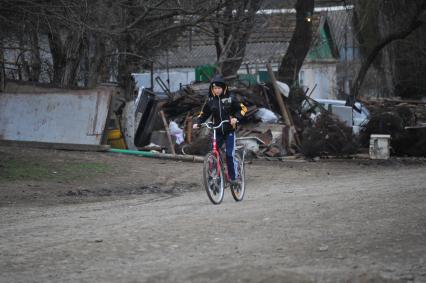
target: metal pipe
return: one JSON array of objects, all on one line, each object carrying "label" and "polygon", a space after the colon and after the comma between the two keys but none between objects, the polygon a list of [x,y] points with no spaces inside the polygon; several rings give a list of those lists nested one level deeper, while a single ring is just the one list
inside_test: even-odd
[{"label": "metal pipe", "polygon": [[116,149],[112,148],[108,152],[127,154],[131,155],[135,155],[152,158],[168,159],[175,160],[187,161],[198,162],[203,162],[204,158],[200,156],[188,155],[177,155],[161,153],[145,151]]}]

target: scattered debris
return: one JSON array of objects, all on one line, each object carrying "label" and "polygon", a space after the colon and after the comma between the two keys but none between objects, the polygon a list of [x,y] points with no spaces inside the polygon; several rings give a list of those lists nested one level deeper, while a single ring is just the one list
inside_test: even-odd
[{"label": "scattered debris", "polygon": [[[287,86],[273,79],[274,85],[259,84],[251,87],[242,87],[239,83],[230,84],[229,92],[247,106],[248,110],[246,115],[237,128],[237,144],[244,147],[250,152],[250,156],[256,158],[264,157],[270,159],[288,156],[305,157],[301,153],[308,157],[327,155],[345,156],[354,153],[358,150],[357,140],[352,134],[352,129],[326,111],[312,115],[302,110],[301,103],[306,100],[306,93],[302,91],[295,91],[291,95]],[[192,126],[207,99],[209,83],[195,83],[184,87],[176,92],[158,96],[148,90],[144,90],[138,100],[137,113],[140,117],[135,138],[135,145],[141,150],[151,150],[164,151],[180,155],[205,155],[209,150],[210,139],[208,130],[204,129],[193,131]],[[147,145],[154,143],[156,147]],[[166,127],[166,120],[170,121]],[[168,130],[171,138],[167,134]]]},{"label": "scattered debris", "polygon": [[[368,149],[372,133],[390,135],[390,154],[400,156],[426,156],[426,102],[390,99],[355,102],[365,106],[369,115],[368,123],[360,124],[359,136],[354,135],[350,124],[354,122],[353,110],[340,103],[322,108],[320,100],[311,99],[308,90],[291,89],[285,84],[276,80],[270,66],[267,65],[271,83],[246,86],[235,78],[229,82],[229,93],[245,104],[248,110],[237,128],[237,146],[243,147],[249,152],[248,157],[272,160],[283,160],[286,156],[298,159],[328,156],[346,156],[356,153],[361,145]],[[193,130],[192,126],[208,97],[209,83],[197,83],[184,86],[174,93],[165,87],[163,93],[152,92],[148,89],[140,89],[135,100],[126,102],[115,90],[102,88],[102,95],[97,94],[94,114],[86,119],[80,119],[78,131],[84,131],[83,137],[94,140],[80,145],[80,136],[77,143],[76,150],[108,150],[107,142],[113,149],[130,149],[126,153],[133,154],[138,151],[145,156],[197,161],[210,150],[210,133],[207,129]],[[35,141],[30,146],[48,146],[54,148],[75,149],[69,144],[64,144],[57,141],[48,144]],[[69,92],[53,98],[61,102],[68,97],[74,98],[83,91]],[[48,108],[47,114],[55,114],[57,110]],[[89,122],[90,134],[82,125]],[[25,137],[20,137],[24,146],[28,145]],[[88,94],[95,96],[95,92],[91,89]],[[2,143],[12,142],[3,140]]]},{"label": "scattered debris", "polygon": [[264,108],[258,108],[255,114],[255,117],[260,120],[264,123],[277,123],[278,121],[278,117],[275,113],[268,109]]},{"label": "scattered debris", "polygon": [[339,120],[334,116],[327,112],[323,112],[318,117],[313,127],[306,128],[302,137],[302,153],[309,157],[313,157],[327,155],[331,155],[342,156],[356,153],[358,146],[350,128],[343,122]]},{"label": "scattered debris", "polygon": [[322,246],[318,247],[318,251],[323,252],[328,251],[329,248],[328,245],[320,245]]},{"label": "scattered debris", "polygon": [[360,141],[363,146],[368,145],[371,134],[386,134],[391,135],[391,154],[398,156],[409,156],[426,157],[426,102],[418,101],[403,101],[394,99],[392,100],[384,100],[368,101],[368,106],[371,112],[371,117],[369,122],[361,132]]}]

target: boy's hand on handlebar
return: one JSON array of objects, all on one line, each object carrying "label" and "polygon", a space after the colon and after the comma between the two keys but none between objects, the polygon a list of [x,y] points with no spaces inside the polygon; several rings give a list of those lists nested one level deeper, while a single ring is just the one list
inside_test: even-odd
[{"label": "boy's hand on handlebar", "polygon": [[199,124],[195,123],[194,125],[193,123],[193,129],[198,129],[200,127]]},{"label": "boy's hand on handlebar", "polygon": [[235,129],[235,127],[237,123],[237,119],[236,118],[232,118],[230,119],[230,123]]}]

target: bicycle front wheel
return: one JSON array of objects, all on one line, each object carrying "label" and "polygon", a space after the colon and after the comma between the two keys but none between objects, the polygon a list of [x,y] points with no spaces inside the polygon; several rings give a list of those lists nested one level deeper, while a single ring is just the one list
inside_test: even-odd
[{"label": "bicycle front wheel", "polygon": [[204,161],[203,172],[203,176],[204,186],[208,196],[210,200],[213,204],[219,204],[222,202],[224,195],[224,180],[223,169],[222,164],[219,164],[220,161],[214,154],[210,153],[206,155]]},{"label": "bicycle front wheel", "polygon": [[235,155],[235,160],[237,163],[237,171],[235,172],[237,175],[238,185],[232,185],[231,188],[231,192],[233,197],[235,201],[242,201],[244,197],[245,191],[245,175],[244,158],[243,158],[238,154]]}]

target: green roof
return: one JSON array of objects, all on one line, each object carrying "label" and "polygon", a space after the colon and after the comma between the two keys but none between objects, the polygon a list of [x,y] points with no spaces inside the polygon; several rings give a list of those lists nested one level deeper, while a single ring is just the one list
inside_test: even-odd
[{"label": "green roof", "polygon": [[332,38],[329,27],[327,21],[320,27],[318,42],[312,47],[307,56],[308,59],[313,60],[330,59],[334,59],[337,57],[333,54],[335,54],[333,51],[333,46],[334,46]]}]

